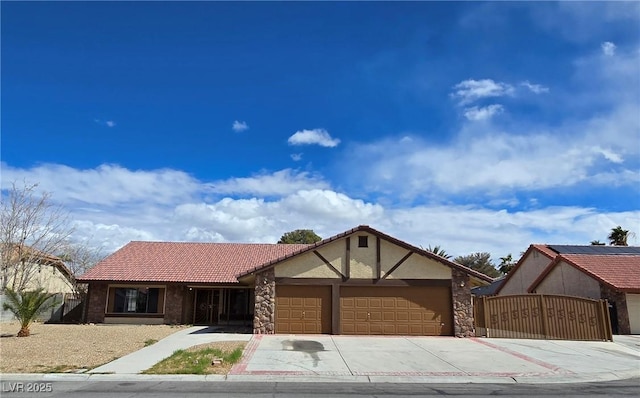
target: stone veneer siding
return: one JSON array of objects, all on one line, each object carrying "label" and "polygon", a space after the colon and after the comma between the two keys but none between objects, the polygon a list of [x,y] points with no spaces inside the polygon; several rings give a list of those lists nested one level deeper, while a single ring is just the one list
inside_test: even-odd
[{"label": "stone veneer siding", "polygon": [[256,275],[255,282],[255,306],[253,328],[253,334],[275,334],[275,274],[273,268],[267,270]]},{"label": "stone veneer siding", "polygon": [[106,303],[108,292],[108,284],[104,283],[89,283],[86,323],[103,323],[105,318]]},{"label": "stone veneer siding", "polygon": [[469,275],[456,269],[452,269],[452,288],[453,310],[454,334],[457,337],[475,337],[474,322],[474,316]]},{"label": "stone veneer siding", "polygon": [[183,300],[186,287],[182,285],[167,285],[166,289],[164,323],[167,324],[179,324],[183,323],[182,317],[183,309]]},{"label": "stone veneer siding", "polygon": [[630,334],[631,332],[628,310],[626,300],[626,294],[622,292],[613,289],[608,286],[600,283],[601,297],[603,299],[607,299],[610,303],[615,304],[617,314],[618,332],[620,334]]}]

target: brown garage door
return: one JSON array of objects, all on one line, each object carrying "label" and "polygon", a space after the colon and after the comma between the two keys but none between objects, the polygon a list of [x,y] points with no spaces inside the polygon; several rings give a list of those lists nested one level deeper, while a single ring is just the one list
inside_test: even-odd
[{"label": "brown garage door", "polygon": [[428,336],[445,335],[452,335],[453,328],[450,287],[346,287],[342,286],[341,290],[340,305],[341,334],[370,335],[424,335]]},{"label": "brown garage door", "polygon": [[331,286],[276,286],[276,312],[275,321],[276,333],[291,333],[298,334],[321,333],[331,333]]}]

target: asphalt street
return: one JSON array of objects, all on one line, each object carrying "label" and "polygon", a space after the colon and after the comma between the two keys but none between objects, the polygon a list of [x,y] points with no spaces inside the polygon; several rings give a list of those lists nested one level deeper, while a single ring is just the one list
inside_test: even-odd
[{"label": "asphalt street", "polygon": [[2,396],[5,397],[76,398],[94,397],[109,398],[188,397],[264,398],[278,397],[287,398],[311,397],[318,398],[327,397],[338,398],[391,397],[395,398],[425,396],[486,397],[506,396],[511,397],[637,397],[640,385],[640,379],[628,379],[602,383],[539,384],[434,384],[396,383],[272,383],[248,382],[132,381],[91,381],[73,382],[55,381],[40,385],[45,389],[50,389],[50,392],[30,392],[8,391],[12,388],[27,387],[27,381],[2,382]]}]

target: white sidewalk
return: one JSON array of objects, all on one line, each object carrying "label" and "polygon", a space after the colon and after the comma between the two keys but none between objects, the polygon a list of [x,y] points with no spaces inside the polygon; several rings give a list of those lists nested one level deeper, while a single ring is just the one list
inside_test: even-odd
[{"label": "white sidewalk", "polygon": [[252,334],[242,334],[220,333],[213,332],[206,326],[196,326],[175,333],[163,339],[152,345],[143,348],[99,367],[93,369],[86,373],[138,374],[151,367],[162,360],[172,355],[176,350],[188,348],[197,345],[220,341],[250,341]]}]

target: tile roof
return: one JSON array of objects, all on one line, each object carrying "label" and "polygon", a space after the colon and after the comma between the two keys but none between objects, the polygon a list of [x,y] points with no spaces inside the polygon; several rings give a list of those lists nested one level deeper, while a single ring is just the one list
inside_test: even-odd
[{"label": "tile roof", "polygon": [[558,256],[541,274],[529,288],[530,293],[540,284],[556,265],[563,261],[599,281],[615,289],[623,291],[640,293],[640,255],[599,255],[577,254],[564,254]]},{"label": "tile roof", "polygon": [[360,226],[313,244],[259,244],[213,243],[147,242],[135,241],[128,244],[100,262],[77,280],[81,282],[104,281],[139,282],[226,283],[238,283],[238,278],[272,266],[286,259],[334,241],[358,231],[367,231],[391,242],[464,272],[481,281],[492,282],[492,278],[466,267],[392,237],[367,226]]},{"label": "tile roof", "polygon": [[543,244],[532,244],[531,246],[533,247],[551,259],[555,258],[557,254],[558,253],[551,249],[549,245]]},{"label": "tile roof", "polygon": [[156,282],[217,283],[239,283],[235,276],[252,268],[304,248],[309,245],[297,244],[258,244],[212,243],[156,242],[132,241],[103,260],[79,278],[79,282],[103,281]]}]

